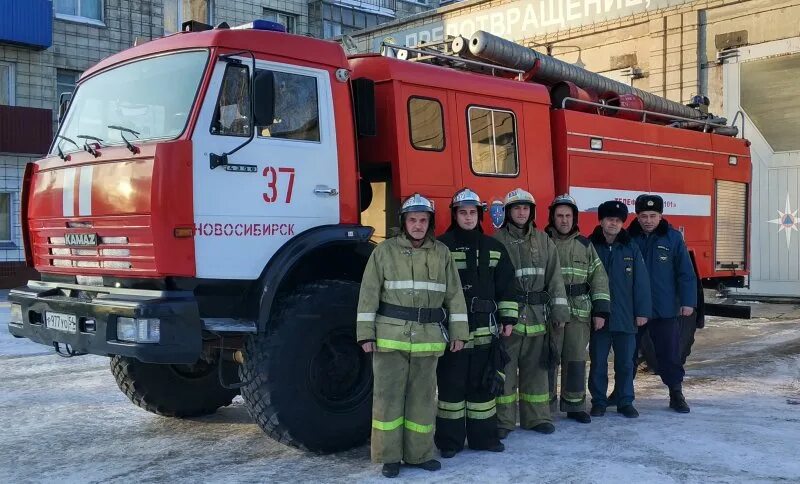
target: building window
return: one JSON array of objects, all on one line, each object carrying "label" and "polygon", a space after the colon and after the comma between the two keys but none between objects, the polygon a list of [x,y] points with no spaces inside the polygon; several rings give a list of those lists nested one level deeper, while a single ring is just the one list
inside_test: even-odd
[{"label": "building window", "polygon": [[13,242],[12,237],[12,231],[11,222],[13,219],[11,212],[12,205],[11,200],[12,193],[6,192],[2,192],[0,195],[0,243],[4,243]]},{"label": "building window", "polygon": [[259,134],[263,137],[277,138],[302,141],[320,142],[319,111],[317,79],[309,76],[274,71],[275,104],[274,121],[270,126],[259,127]]},{"label": "building window", "polygon": [[61,94],[67,93],[71,94],[74,90],[80,75],[80,72],[76,71],[57,69],[57,84],[56,95],[60,102]]},{"label": "building window", "polygon": [[513,112],[486,108],[470,107],[468,112],[470,139],[471,165],[475,174],[508,176],[518,175],[517,142],[515,123],[515,118]]},{"label": "building window", "polygon": [[15,105],[15,95],[14,91],[15,87],[14,64],[7,62],[0,62],[0,105]]},{"label": "building window", "polygon": [[324,3],[322,6],[323,34],[324,38],[330,38],[352,33],[359,30],[376,26],[394,19],[389,17],[345,7]]},{"label": "building window", "polygon": [[263,8],[262,17],[265,20],[273,21],[285,26],[287,33],[297,33],[296,26],[297,16],[290,14],[273,10],[267,8]]},{"label": "building window", "polygon": [[69,20],[76,20],[83,21],[88,20],[102,23],[103,19],[103,0],[55,0],[55,11],[57,17]]},{"label": "building window", "polygon": [[411,143],[414,148],[419,150],[442,151],[445,145],[443,114],[442,106],[438,100],[425,98],[411,97],[408,103],[408,109]]},{"label": "building window", "polygon": [[183,20],[183,11],[182,0],[164,0],[163,9],[164,34],[166,35],[175,33],[180,31]]}]

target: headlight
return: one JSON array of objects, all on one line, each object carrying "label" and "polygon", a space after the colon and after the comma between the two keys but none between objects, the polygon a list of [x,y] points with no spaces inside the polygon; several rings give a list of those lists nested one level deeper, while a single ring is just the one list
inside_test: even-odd
[{"label": "headlight", "polygon": [[158,343],[160,340],[160,320],[152,318],[150,319],[139,319],[123,317],[117,317],[117,339],[121,341],[126,341],[140,343]]},{"label": "headlight", "polygon": [[23,322],[21,305],[17,304],[11,304],[10,309],[10,324],[22,325]]}]

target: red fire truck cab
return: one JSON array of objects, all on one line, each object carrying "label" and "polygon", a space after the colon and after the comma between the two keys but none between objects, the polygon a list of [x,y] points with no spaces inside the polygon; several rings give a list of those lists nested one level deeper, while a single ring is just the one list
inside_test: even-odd
[{"label": "red fire truck cab", "polygon": [[439,220],[449,220],[448,203],[454,192],[466,185],[479,193],[492,210],[512,188],[524,187],[537,197],[537,220],[543,226],[549,201],[557,194],[569,192],[578,200],[584,233],[595,227],[594,209],[607,198],[631,202],[642,191],[663,194],[669,221],[683,232],[705,283],[742,284],[747,273],[747,198],[751,161],[746,141],[718,134],[555,107],[545,85],[374,55],[347,57],[339,44],[275,31],[275,25],[258,21],[246,28],[185,32],[141,45],[109,57],[83,74],[48,156],[26,167],[22,211],[26,257],[42,278],[12,291],[10,333],[49,346],[66,355],[93,354],[111,356],[111,368],[121,390],[138,406],[157,414],[184,417],[213,413],[240,393],[252,417],[274,439],[314,451],[332,451],[360,444],[370,433],[371,365],[354,340],[355,312],[360,278],[371,249],[396,225],[399,200],[417,191],[435,199]]}]

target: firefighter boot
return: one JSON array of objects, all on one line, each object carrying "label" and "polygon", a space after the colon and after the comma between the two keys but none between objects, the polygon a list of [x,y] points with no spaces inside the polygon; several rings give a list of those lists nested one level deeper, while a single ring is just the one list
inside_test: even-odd
[{"label": "firefighter boot", "polygon": [[673,409],[679,413],[689,413],[690,409],[682,393],[681,389],[670,390],[670,400],[669,407]]},{"label": "firefighter boot", "polygon": [[511,430],[503,428],[498,428],[497,431],[497,435],[500,440],[506,439],[511,431]]},{"label": "firefighter boot", "polygon": [[397,477],[399,475],[400,465],[399,463],[387,463],[383,465],[382,474],[384,477],[391,478]]},{"label": "firefighter boot", "polygon": [[431,459],[424,462],[417,464],[411,464],[407,463],[408,466],[420,468],[424,470],[434,472],[432,471],[437,471],[441,469],[441,463],[437,460]]},{"label": "firefighter boot", "polygon": [[550,434],[554,432],[555,428],[553,424],[548,422],[547,422],[536,425],[531,430],[544,434]]},{"label": "firefighter boot", "polygon": [[498,443],[486,449],[487,450],[491,452],[503,452],[505,449],[504,443],[499,442]]},{"label": "firefighter boot", "polygon": [[567,415],[568,418],[575,420],[581,423],[591,423],[591,418],[589,414],[584,411],[577,412],[568,412]]}]

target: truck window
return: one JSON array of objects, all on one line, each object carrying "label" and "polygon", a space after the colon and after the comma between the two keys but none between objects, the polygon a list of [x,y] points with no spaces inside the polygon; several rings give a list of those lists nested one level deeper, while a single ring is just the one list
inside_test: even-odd
[{"label": "truck window", "polygon": [[411,144],[416,150],[435,151],[443,151],[445,144],[445,140],[442,104],[437,100],[428,98],[414,97],[410,97],[408,103],[408,112]]},{"label": "truck window", "polygon": [[513,112],[495,109],[476,107],[469,107],[468,113],[470,140],[471,168],[478,175],[513,176],[518,174],[517,144],[515,116]]},{"label": "truck window", "polygon": [[249,71],[246,65],[229,64],[226,68],[211,127],[211,133],[217,135],[250,137],[251,129]]},{"label": "truck window", "polygon": [[315,77],[290,73],[274,71],[275,101],[275,115],[273,125],[259,127],[259,136],[277,138],[292,140],[320,142],[319,111],[317,81]]}]

